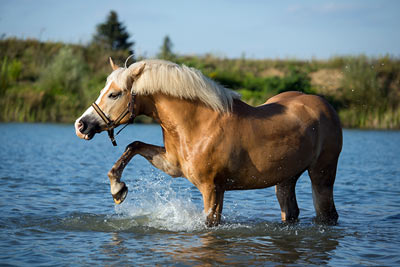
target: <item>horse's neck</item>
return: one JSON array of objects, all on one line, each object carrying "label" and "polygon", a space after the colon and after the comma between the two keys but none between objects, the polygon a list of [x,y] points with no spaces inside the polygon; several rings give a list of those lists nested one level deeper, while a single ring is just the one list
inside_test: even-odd
[{"label": "horse's neck", "polygon": [[190,138],[198,134],[205,125],[209,125],[213,121],[217,120],[220,115],[219,112],[213,110],[197,100],[192,101],[164,95],[153,95],[154,103],[154,107],[157,111],[153,113],[158,117],[155,118],[160,124],[164,131],[164,135],[169,135],[181,138]]}]

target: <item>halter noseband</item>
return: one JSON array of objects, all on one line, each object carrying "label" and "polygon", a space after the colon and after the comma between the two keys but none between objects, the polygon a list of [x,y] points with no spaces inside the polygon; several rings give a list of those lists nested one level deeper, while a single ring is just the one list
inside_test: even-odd
[{"label": "halter noseband", "polygon": [[107,126],[107,130],[109,137],[111,141],[114,146],[117,146],[114,135],[114,130],[125,116],[130,113],[130,116],[128,121],[126,125],[118,131],[116,135],[118,135],[128,124],[133,123],[134,120],[136,116],[134,113],[134,105],[136,94],[132,93],[131,92],[131,97],[130,97],[128,105],[125,111],[123,111],[114,121],[107,117],[107,116],[95,102],[91,105],[98,114],[106,124]]}]

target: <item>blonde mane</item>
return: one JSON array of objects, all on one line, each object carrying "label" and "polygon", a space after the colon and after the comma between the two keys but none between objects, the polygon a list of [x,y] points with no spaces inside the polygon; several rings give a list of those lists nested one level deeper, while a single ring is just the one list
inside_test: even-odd
[{"label": "blonde mane", "polygon": [[116,78],[120,80],[119,85],[127,84],[126,82],[132,69],[134,69],[144,63],[146,64],[144,70],[140,76],[134,83],[132,87],[133,93],[144,95],[160,93],[183,99],[194,100],[198,99],[206,105],[216,111],[223,112],[229,112],[232,107],[233,100],[241,98],[239,94],[220,85],[203,75],[199,70],[182,65],[181,66],[171,62],[162,60],[145,60],[133,64],[119,73]]}]

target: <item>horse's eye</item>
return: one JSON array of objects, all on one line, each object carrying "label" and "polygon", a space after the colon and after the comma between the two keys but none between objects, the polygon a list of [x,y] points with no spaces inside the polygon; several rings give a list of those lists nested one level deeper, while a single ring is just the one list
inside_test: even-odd
[{"label": "horse's eye", "polygon": [[115,92],[111,93],[107,96],[110,98],[115,100],[116,99],[121,95],[121,92]]}]

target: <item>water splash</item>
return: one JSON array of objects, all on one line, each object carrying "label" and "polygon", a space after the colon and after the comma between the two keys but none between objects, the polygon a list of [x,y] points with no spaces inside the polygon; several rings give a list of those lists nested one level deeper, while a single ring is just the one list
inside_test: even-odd
[{"label": "water splash", "polygon": [[174,185],[176,181],[172,181],[171,179],[159,174],[151,174],[139,179],[133,184],[128,183],[128,187],[132,188],[125,203],[115,207],[116,214],[123,218],[129,218],[137,222],[139,226],[154,228],[159,230],[176,231],[186,231],[190,232],[205,229],[205,216],[201,208],[198,203],[194,203],[190,188],[187,187],[183,188]]}]

